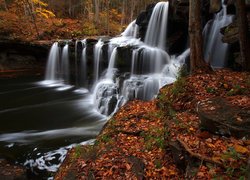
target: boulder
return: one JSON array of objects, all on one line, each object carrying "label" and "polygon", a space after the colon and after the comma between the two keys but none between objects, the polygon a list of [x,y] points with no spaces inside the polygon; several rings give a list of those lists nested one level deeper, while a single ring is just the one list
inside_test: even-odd
[{"label": "boulder", "polygon": [[242,109],[233,105],[225,99],[220,97],[215,97],[217,98],[209,99],[209,100],[198,103],[197,108],[198,113],[200,118],[201,124],[200,123],[201,128],[205,129],[208,131],[212,132],[212,133],[224,136],[234,136],[238,138],[240,138],[244,137],[249,138],[250,134],[250,110],[248,109]]},{"label": "boulder", "polygon": [[210,0],[210,13],[216,13],[220,11],[221,9],[221,0]]}]

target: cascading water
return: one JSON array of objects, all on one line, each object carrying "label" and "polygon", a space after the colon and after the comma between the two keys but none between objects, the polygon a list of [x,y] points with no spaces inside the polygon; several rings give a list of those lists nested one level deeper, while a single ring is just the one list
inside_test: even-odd
[{"label": "cascading water", "polygon": [[151,17],[149,23],[145,38],[145,43],[150,46],[155,47],[162,48],[160,49],[165,49],[166,45],[167,29],[168,16],[169,2],[161,2],[157,3],[154,9]]},{"label": "cascading water", "polygon": [[115,63],[117,55],[117,48],[114,48],[111,55],[109,62],[109,64],[106,75],[104,76],[108,79],[111,79],[112,81],[113,77],[115,68]]},{"label": "cascading water", "polygon": [[46,69],[45,76],[45,80],[48,81],[53,81],[57,80],[58,77],[57,74],[59,70],[59,49],[58,44],[56,41],[52,46],[50,50],[50,51],[47,64]]},{"label": "cascading water", "polygon": [[[136,38],[137,30],[137,26],[134,21],[129,25],[127,29],[123,32],[121,37],[111,39],[109,47],[112,47],[112,52],[110,57],[108,69],[106,74],[94,88],[94,102],[96,102],[96,108],[102,113],[108,115],[127,101],[136,98],[138,99],[149,100],[155,97],[159,90],[159,88],[168,83],[171,83],[176,79],[163,71],[164,67],[171,62],[170,58],[167,52],[165,52],[166,46],[167,24],[169,2],[160,2],[155,7],[152,14],[146,34],[145,43],[142,42]],[[132,49],[132,57],[130,57],[131,62],[130,75],[123,80],[115,80],[114,68],[118,58],[118,47],[129,47],[127,46],[136,47]],[[110,109],[110,103],[112,107]]]},{"label": "cascading water", "polygon": [[103,40],[99,40],[95,46],[94,49],[94,82],[97,82],[99,78],[100,74],[99,70],[100,68],[100,63],[102,56],[102,48],[104,44],[102,41]]},{"label": "cascading water", "polygon": [[233,20],[234,16],[232,15],[227,15],[226,8],[226,7],[223,3],[222,7],[223,7],[221,11],[215,15],[215,18],[207,23],[203,31],[204,41],[204,57],[207,63],[208,61],[212,67],[219,68],[226,67],[227,65],[227,56],[228,44],[222,42],[222,34],[220,33],[220,29],[230,24]]},{"label": "cascading water", "polygon": [[87,80],[87,46],[86,39],[82,41],[83,50],[82,51],[80,65],[80,86],[87,87],[87,83],[88,85]]},{"label": "cascading water", "polygon": [[62,61],[61,64],[61,78],[64,82],[66,84],[70,83],[69,82],[69,45],[67,44],[63,47],[61,61]]},{"label": "cascading water", "polygon": [[[127,101],[135,98],[145,100],[149,100],[155,97],[161,87],[166,84],[171,83],[175,80],[180,61],[173,63],[174,59],[171,59],[166,51],[167,26],[169,2],[161,2],[156,4],[151,16],[145,38],[145,43],[137,39],[138,27],[134,20],[121,35],[108,41],[100,39],[94,46],[93,53],[93,60],[92,64],[93,68],[93,73],[87,74],[87,55],[86,50],[87,44],[86,39],[82,41],[83,50],[82,50],[80,67],[76,67],[80,73],[80,79],[83,79],[84,83],[93,82],[92,93],[92,102],[96,109],[101,113],[107,115],[111,114]],[[122,62],[126,64],[130,64],[130,68],[124,71],[118,64]],[[127,53],[130,54],[125,60],[120,54],[124,49],[127,49]],[[107,69],[102,72],[101,63],[108,62]],[[105,54],[104,50],[106,47],[107,53]],[[108,60],[104,61],[105,56]]]},{"label": "cascading water", "polygon": [[69,69],[70,71],[69,64],[69,45],[67,44],[62,48],[62,52],[61,53],[61,49],[59,46],[57,42],[53,44],[50,51],[46,68],[45,77],[45,84],[52,84],[60,82],[62,82],[65,84],[69,84]]},{"label": "cascading water", "polygon": [[136,24],[136,20],[132,21],[121,35],[125,37],[130,37],[137,38],[138,30],[138,25]]}]

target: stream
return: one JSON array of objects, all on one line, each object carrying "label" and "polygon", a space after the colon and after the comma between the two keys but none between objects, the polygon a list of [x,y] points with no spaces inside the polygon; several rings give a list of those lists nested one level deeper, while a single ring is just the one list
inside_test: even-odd
[{"label": "stream", "polygon": [[96,137],[106,121],[106,116],[100,115],[94,108],[90,100],[91,96],[86,89],[77,89],[72,86],[67,86],[60,84],[47,85],[45,81],[41,81],[41,79],[36,77],[25,77],[27,78],[4,79],[0,80],[0,120],[1,124],[0,129],[0,158],[5,158],[16,163],[23,165],[33,172],[56,172],[59,166],[66,156],[67,150],[76,144],[82,143],[83,144],[92,143],[94,138]]}]

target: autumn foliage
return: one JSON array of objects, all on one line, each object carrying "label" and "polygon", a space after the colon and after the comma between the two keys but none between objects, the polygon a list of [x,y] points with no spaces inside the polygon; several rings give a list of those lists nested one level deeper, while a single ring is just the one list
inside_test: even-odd
[{"label": "autumn foliage", "polygon": [[[86,146],[78,146],[70,151],[62,167],[56,176],[56,180],[65,177],[72,176],[76,179],[155,179],[211,179],[215,178],[230,179],[246,179],[248,170],[247,163],[250,153],[250,142],[246,139],[239,139],[231,137],[224,137],[212,134],[200,128],[200,120],[196,110],[196,106],[197,102],[214,97],[222,96],[243,109],[249,109],[250,105],[249,91],[250,87],[250,74],[222,70],[209,74],[198,74],[178,79],[174,84],[164,87],[159,94],[157,99],[149,102],[144,102],[136,100],[128,103],[117,112],[114,117],[110,119],[98,137],[94,145]],[[182,153],[180,159],[189,159],[180,164],[176,163],[174,152],[179,152],[173,149],[174,142],[179,144]]]},{"label": "autumn foliage", "polygon": [[[98,0],[96,5],[93,1],[87,0],[83,1],[75,0],[61,1],[39,0],[14,0],[12,1],[0,0],[0,38],[8,38],[16,40],[30,41],[35,40],[45,40],[68,39],[77,38],[82,39],[86,37],[106,35],[111,36],[115,36],[121,33],[130,22],[144,9],[145,9],[147,4],[158,1],[152,0],[140,0],[136,1],[130,0],[120,1],[116,0],[114,1]],[[98,12],[94,11],[98,8]]]}]

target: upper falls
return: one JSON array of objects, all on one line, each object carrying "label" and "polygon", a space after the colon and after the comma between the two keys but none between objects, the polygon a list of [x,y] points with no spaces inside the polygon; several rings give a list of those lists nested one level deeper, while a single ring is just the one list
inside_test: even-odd
[{"label": "upper falls", "polygon": [[222,35],[220,32],[221,28],[222,28],[230,24],[233,20],[234,16],[232,15],[227,15],[226,8],[225,4],[224,6],[223,4],[222,9],[222,10],[215,15],[214,19],[210,20],[206,25],[203,31],[204,43],[204,58],[211,66],[215,68],[219,68],[226,67],[227,65],[227,58],[228,44],[222,42]]},{"label": "upper falls", "polygon": [[157,3],[154,9],[151,17],[149,23],[148,28],[146,33],[145,42],[144,40],[145,44],[146,44],[153,47],[157,47],[163,49],[165,49],[166,43],[167,30],[168,16],[169,2],[160,2],[158,3]]}]

